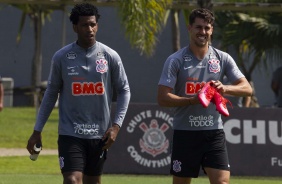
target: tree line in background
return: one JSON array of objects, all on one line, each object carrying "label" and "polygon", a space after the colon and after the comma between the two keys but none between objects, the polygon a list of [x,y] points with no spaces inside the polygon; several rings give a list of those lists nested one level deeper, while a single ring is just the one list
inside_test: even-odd
[{"label": "tree line in background", "polygon": [[[253,12],[227,11],[215,11],[216,20],[215,24],[214,39],[220,42],[220,49],[227,51],[231,48],[236,54],[236,61],[249,82],[252,84],[252,73],[256,67],[262,66],[266,69],[275,62],[278,63],[282,58],[282,7],[280,12],[271,12],[259,11]],[[182,12],[187,26],[189,23],[188,18],[189,10],[185,9],[174,9],[170,7],[177,1],[169,0],[129,0],[127,1],[117,1],[118,5],[118,12],[120,19],[125,31],[125,35],[133,47],[139,50],[140,54],[144,54],[149,57],[154,55],[154,51],[158,41],[158,37],[170,18],[171,24],[173,53],[181,48],[180,42],[179,17]],[[65,12],[66,4],[45,5],[35,4],[26,4],[10,4],[22,11],[22,15],[17,40],[18,43],[21,37],[21,32],[27,16],[31,20],[34,30],[34,44],[35,48],[32,63],[32,69],[31,78],[34,97],[34,106],[38,107],[38,92],[41,81],[42,59],[41,36],[42,27],[46,19],[49,19],[54,10],[60,10]],[[213,11],[213,2],[220,2],[216,0],[197,0],[198,7],[206,8]],[[280,0],[229,0],[225,2],[280,3]],[[255,94],[252,97],[251,107],[259,107]]]}]

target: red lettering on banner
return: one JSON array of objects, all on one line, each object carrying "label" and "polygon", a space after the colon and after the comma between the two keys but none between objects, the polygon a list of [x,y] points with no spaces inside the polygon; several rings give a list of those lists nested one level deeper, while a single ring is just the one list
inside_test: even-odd
[{"label": "red lettering on banner", "polygon": [[103,95],[104,93],[104,86],[102,82],[92,83],[94,82],[87,82],[81,83],[77,82],[73,82],[72,85],[72,94],[76,96],[83,95]]},{"label": "red lettering on banner", "polygon": [[200,82],[202,83],[196,82],[198,83],[190,82],[186,82],[185,94],[188,95],[193,95],[199,92],[201,89],[205,84],[205,82]]}]

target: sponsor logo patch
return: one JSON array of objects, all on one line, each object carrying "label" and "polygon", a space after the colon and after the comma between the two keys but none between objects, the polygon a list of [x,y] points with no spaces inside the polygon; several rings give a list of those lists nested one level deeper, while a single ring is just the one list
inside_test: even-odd
[{"label": "sponsor logo patch", "polygon": [[99,127],[100,129],[99,125],[94,123],[95,124],[80,124],[75,122],[73,123],[74,125],[74,129],[76,134],[85,135],[97,135],[99,132]]},{"label": "sponsor logo patch", "polygon": [[77,56],[77,54],[76,53],[71,51],[72,52],[67,53],[66,56],[67,58],[72,60],[76,58]]},{"label": "sponsor logo patch", "polygon": [[72,85],[72,94],[75,96],[92,95],[103,95],[105,91],[104,87],[104,83],[102,82],[95,82],[97,83],[89,82],[82,82],[84,83],[78,82],[73,82]]},{"label": "sponsor logo patch", "polygon": [[190,61],[194,58],[190,55],[184,55],[183,57],[184,61]]},{"label": "sponsor logo patch", "polygon": [[98,52],[97,55],[97,57],[104,58],[106,54],[103,52]]},{"label": "sponsor logo patch", "polygon": [[68,73],[68,75],[72,76],[75,75],[79,75],[79,73],[75,70],[79,67],[77,66],[69,66],[67,67]]}]

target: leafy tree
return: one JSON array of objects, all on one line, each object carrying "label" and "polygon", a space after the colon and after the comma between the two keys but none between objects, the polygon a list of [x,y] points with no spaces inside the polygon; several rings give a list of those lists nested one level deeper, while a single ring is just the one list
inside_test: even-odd
[{"label": "leafy tree", "polygon": [[[217,34],[217,39],[222,40],[222,47],[226,50],[231,49],[235,50],[237,57],[237,63],[242,70],[248,81],[252,84],[252,78],[251,76],[255,68],[262,65],[267,69],[269,64],[282,59],[282,44],[280,41],[282,38],[282,13],[270,13],[262,14],[255,16],[251,16],[247,14],[236,12],[238,13],[230,12],[217,12],[217,19],[220,18],[215,24],[221,29],[220,34]],[[253,96],[251,106],[258,107],[259,105],[255,96]]]},{"label": "leafy tree", "polygon": [[[268,13],[262,16],[252,13],[251,14],[237,13],[227,11],[222,12],[216,12],[217,19],[216,25],[219,29],[216,39],[222,42],[222,46],[227,49],[231,46],[235,48],[238,58],[238,64],[242,69],[248,80],[251,82],[251,75],[255,68],[260,64],[265,64],[266,67],[270,60],[281,60],[281,43],[278,41],[281,40],[281,14]],[[145,53],[148,56],[153,55],[158,41],[157,37],[168,20],[169,15],[171,15],[172,29],[172,42],[174,51],[180,49],[179,18],[179,14],[182,10],[187,24],[188,20],[189,10],[181,9],[172,9],[172,3],[177,2],[172,0],[128,0],[126,1],[118,1],[119,7],[119,14],[127,36],[131,45],[139,50],[141,54]],[[25,4],[18,4],[13,6],[15,6],[23,11],[22,20],[20,26],[20,34],[26,16],[30,17],[34,25],[35,41],[35,51],[33,60],[32,85],[35,90],[39,85],[41,81],[41,31],[44,21],[55,9],[64,10],[64,5],[55,5]],[[226,1],[222,0],[222,2],[250,2],[279,3],[281,0],[230,0]],[[213,5],[217,0],[197,0],[198,6],[212,9]],[[274,39],[274,42],[269,41]],[[185,1],[190,2],[190,0]]]},{"label": "leafy tree", "polygon": [[[173,52],[174,52],[180,49],[180,40],[179,19],[180,9],[175,9],[171,8],[173,1],[171,0],[129,0],[127,1],[119,1],[119,12],[123,26],[125,27],[125,31],[126,35],[129,39],[131,45],[139,50],[141,55],[144,53],[148,56],[153,56],[154,52],[158,39],[157,38],[158,34],[162,31],[162,28],[166,25],[169,15],[171,15],[172,31],[172,38]],[[212,6],[212,0],[198,0],[198,4],[202,7],[206,7],[210,9]],[[186,16],[190,11],[184,11]],[[190,0],[185,0],[188,2]],[[185,20],[188,22],[188,19]]]},{"label": "leafy tree", "polygon": [[167,8],[172,2],[172,0],[129,0],[125,1],[119,1],[119,14],[121,18],[121,21],[125,29],[126,36],[128,37],[131,45],[139,50],[141,54],[145,53],[148,57],[149,56],[153,55],[158,39],[157,38],[158,33],[160,33],[165,23],[166,12]]},{"label": "leafy tree", "polygon": [[42,42],[41,37],[42,27],[44,24],[46,19],[50,20],[50,16],[53,11],[56,10],[64,10],[64,6],[62,5],[52,5],[28,4],[12,4],[12,6],[16,7],[22,11],[22,13],[18,34],[17,39],[17,43],[19,43],[21,39],[21,35],[23,28],[25,24],[26,17],[29,17],[32,22],[32,23],[34,30],[34,49],[35,49],[32,61],[31,83],[32,87],[32,91],[34,95],[33,101],[35,106],[38,108],[38,100],[39,88],[41,84],[42,62]]}]

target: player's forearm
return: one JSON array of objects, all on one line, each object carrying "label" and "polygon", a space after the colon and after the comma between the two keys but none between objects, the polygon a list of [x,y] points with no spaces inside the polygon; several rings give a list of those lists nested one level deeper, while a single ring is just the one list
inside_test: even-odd
[{"label": "player's forearm", "polygon": [[116,114],[114,119],[114,123],[121,127],[125,117],[128,107],[130,101],[131,95],[129,87],[118,94],[117,99],[117,107]]},{"label": "player's forearm", "polygon": [[222,93],[235,96],[243,96],[243,97],[247,96],[251,96],[253,94],[253,90],[250,84],[246,79],[247,78],[240,78],[232,84],[230,85],[224,85]]},{"label": "player's forearm", "polygon": [[175,107],[186,106],[190,105],[199,104],[199,101],[197,97],[196,96],[190,97],[181,97],[176,95],[172,93],[167,93],[169,94],[162,95],[158,97],[158,103],[160,106],[169,107]]},{"label": "player's forearm", "polygon": [[58,98],[58,92],[55,90],[48,88],[46,90],[41,104],[40,107],[37,118],[36,123],[34,127],[34,130],[41,132],[47,121],[53,109]]},{"label": "player's forearm", "polygon": [[253,92],[251,86],[245,85],[226,85],[226,89],[225,94],[236,96],[243,96],[243,97],[247,96],[251,96]]}]

